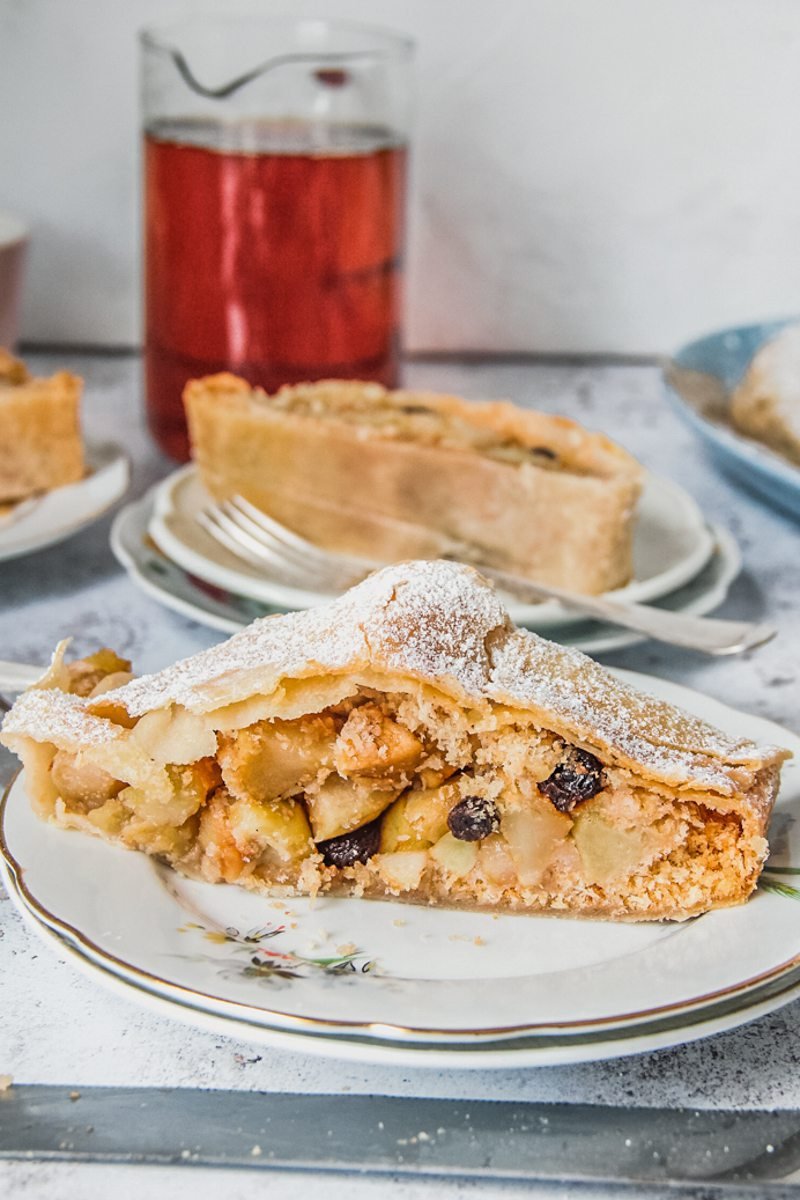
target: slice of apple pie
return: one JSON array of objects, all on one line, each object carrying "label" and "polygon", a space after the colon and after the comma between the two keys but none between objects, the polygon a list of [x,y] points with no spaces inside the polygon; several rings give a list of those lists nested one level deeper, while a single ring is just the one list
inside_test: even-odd
[{"label": "slice of apple pie", "polygon": [[800,323],[792,323],[764,344],[753,357],[743,377],[730,395],[730,415],[734,425],[743,432],[767,445],[790,462],[800,467]]},{"label": "slice of apple pie", "polygon": [[65,371],[61,371],[48,378],[31,378],[24,363],[0,348],[0,504],[13,504],[31,495],[77,481],[83,476],[85,467],[80,425],[81,380]]},{"label": "slice of apple pie", "polygon": [[501,402],[470,402],[455,396],[408,390],[390,391],[375,383],[335,380],[286,386],[272,396],[227,373],[187,383],[184,396],[194,458],[206,489],[219,501],[238,494],[308,540],[331,551],[359,556],[373,563],[441,557],[486,565],[590,595],[621,587],[632,579],[633,524],[644,472],[632,457],[604,435],[590,432],[572,420]]},{"label": "slice of apple pie", "polygon": [[6,719],[1,739],[23,759],[29,793],[40,816],[160,857],[189,876],[238,884],[266,894],[332,894],[403,899],[417,903],[640,919],[679,919],[748,898],[767,853],[765,835],[785,752],[729,736],[681,710],[630,688],[583,655],[513,627],[493,588],[468,566],[430,560],[385,568],[325,608],[261,619],[228,641],[151,676],[130,679],[127,665],[109,652],[67,666],[60,648],[46,677],[19,699]]}]

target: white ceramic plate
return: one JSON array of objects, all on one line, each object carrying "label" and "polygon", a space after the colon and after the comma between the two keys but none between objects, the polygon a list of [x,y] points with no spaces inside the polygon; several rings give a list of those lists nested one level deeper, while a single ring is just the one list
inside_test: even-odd
[{"label": "white ceramic plate", "polygon": [[[166,1006],[174,1017],[200,1025],[221,1021],[236,1036],[363,1060],[485,1066],[589,1060],[674,1044],[740,1024],[793,998],[800,988],[799,899],[762,888],[744,907],[715,912],[683,924],[627,924],[434,910],[383,902],[339,899],[270,901],[234,888],[187,881],[145,857],[40,823],[31,813],[20,776],[6,799],[0,832],[6,881],[28,920],[52,938],[63,939],[96,977]],[[729,731],[783,744],[800,755],[800,739],[766,721],[739,713],[689,690],[649,677],[623,673],[625,678],[691,710]],[[772,825],[775,864],[800,866],[800,771],[790,764]],[[791,883],[793,876],[772,872],[766,880]]]},{"label": "white ceramic plate", "polygon": [[[112,550],[135,584],[163,605],[204,625],[229,633],[236,632],[258,617],[281,610],[226,591],[195,576],[175,564],[155,547],[148,533],[152,512],[152,495],[125,506],[114,521],[111,532]],[[741,566],[740,552],[731,535],[717,526],[709,529],[715,548],[706,566],[688,583],[653,604],[657,607],[700,615],[710,612],[722,603]],[[563,644],[573,646],[585,652],[604,653],[634,645],[647,639],[642,636],[602,622],[584,620],[562,627],[555,627],[547,632]]]},{"label": "white ceramic plate", "polygon": [[[286,585],[278,576],[251,566],[218,544],[195,520],[196,513],[211,502],[194,465],[177,470],[154,489],[154,509],[149,528],[150,536],[169,559],[196,577],[233,593],[284,609],[303,609],[330,602],[332,595],[319,591],[307,591]],[[622,599],[645,602],[668,594],[696,576],[713,553],[713,540],[694,500],[682,489],[670,481],[648,474],[640,503],[634,546],[634,582],[608,595]],[[581,623],[582,617],[567,612],[557,603],[524,604],[511,597],[503,597],[514,623],[538,630]]]},{"label": "white ceramic plate", "polygon": [[95,521],[125,494],[129,480],[129,462],[119,446],[108,444],[87,447],[89,474],[78,482],[54,489],[39,497],[22,502],[0,519],[0,561],[24,555],[63,540]]}]

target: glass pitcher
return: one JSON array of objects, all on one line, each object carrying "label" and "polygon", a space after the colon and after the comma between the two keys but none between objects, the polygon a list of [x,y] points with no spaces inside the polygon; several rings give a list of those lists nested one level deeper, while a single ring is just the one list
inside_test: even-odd
[{"label": "glass pitcher", "polygon": [[411,41],[403,36],[344,22],[219,16],[194,18],[142,34],[145,243],[145,366],[148,421],[157,442],[174,458],[189,457],[181,394],[186,380],[228,369],[271,391],[285,383],[325,378],[369,379],[393,386],[398,382]]}]

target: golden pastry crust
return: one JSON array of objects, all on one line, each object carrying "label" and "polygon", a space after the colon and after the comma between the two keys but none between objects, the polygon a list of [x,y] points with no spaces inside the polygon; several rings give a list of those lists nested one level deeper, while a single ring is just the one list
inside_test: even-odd
[{"label": "golden pastry crust", "polygon": [[624,585],[631,577],[634,515],[643,473],[635,461],[605,436],[588,432],[568,419],[519,408],[507,402],[474,403],[452,396],[410,391],[388,391],[378,384],[332,381],[286,387],[271,396],[229,373],[188,383],[184,395],[194,457],[206,488],[219,500],[237,493],[318,545],[378,562],[441,556],[490,565],[580,592],[597,593]]},{"label": "golden pastry crust", "polygon": [[790,326],[768,342],[756,353],[740,383],[732,394],[730,410],[732,420],[738,429],[762,442],[794,464],[800,466],[800,324]]},{"label": "golden pastry crust", "polygon": [[23,363],[4,350],[0,350],[0,503],[15,502],[33,494],[79,480],[84,475],[84,459],[78,415],[83,381],[67,372],[59,372],[49,378],[32,378]]},{"label": "golden pastry crust", "polygon": [[678,919],[748,898],[767,853],[766,831],[785,751],[730,736],[673,706],[633,690],[580,653],[514,628],[493,589],[471,569],[444,561],[387,567],[326,608],[263,619],[224,643],[158,673],[83,697],[72,695],[60,654],[42,685],[20,698],[4,722],[2,740],[24,758],[33,802],[43,816],[164,857],[181,871],[209,880],[236,882],[253,890],[394,897],[412,902],[635,919]]}]

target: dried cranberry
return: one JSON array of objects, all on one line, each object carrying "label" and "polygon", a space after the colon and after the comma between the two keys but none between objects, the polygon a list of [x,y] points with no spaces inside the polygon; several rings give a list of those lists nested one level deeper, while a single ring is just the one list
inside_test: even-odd
[{"label": "dried cranberry", "polygon": [[350,866],[357,862],[365,863],[378,851],[380,843],[380,817],[364,826],[342,835],[317,843],[317,848],[322,852],[325,865],[340,868]]},{"label": "dried cranberry", "polygon": [[537,784],[538,788],[553,804],[560,812],[568,812],[578,804],[591,798],[605,787],[605,779],[601,763],[593,754],[574,746],[546,780]]},{"label": "dried cranberry", "polygon": [[448,827],[456,839],[469,842],[481,840],[498,829],[500,820],[496,805],[489,799],[476,796],[467,796],[451,809],[447,818]]}]

